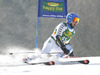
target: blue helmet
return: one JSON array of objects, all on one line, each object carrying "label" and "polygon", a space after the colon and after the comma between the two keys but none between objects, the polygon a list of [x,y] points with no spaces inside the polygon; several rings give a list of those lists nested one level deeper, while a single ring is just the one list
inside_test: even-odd
[{"label": "blue helmet", "polygon": [[72,23],[72,21],[74,18],[78,18],[80,17],[76,14],[71,12],[72,13],[69,13],[66,17],[68,23]]}]

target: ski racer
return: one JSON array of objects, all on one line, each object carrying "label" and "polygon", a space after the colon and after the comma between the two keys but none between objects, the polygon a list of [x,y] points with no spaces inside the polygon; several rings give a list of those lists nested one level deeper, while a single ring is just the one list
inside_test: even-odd
[{"label": "ski racer", "polygon": [[[57,56],[59,57],[63,57],[74,56],[73,51],[73,49],[71,45],[70,46],[70,42],[71,38],[75,35],[75,28],[74,30],[75,26],[79,23],[79,16],[76,14],[72,12],[70,14],[69,12],[67,16],[66,17],[66,22],[63,22],[59,24],[58,25],[54,30],[54,32],[52,34],[44,43],[41,53],[45,53],[43,54],[50,53],[52,51],[58,52],[62,52],[63,53],[58,53]],[[26,63],[28,58],[30,60],[34,58],[29,58],[29,57],[22,60]]]},{"label": "ski racer", "polygon": [[[66,16],[66,22],[63,22],[59,24],[58,25],[54,30],[54,32],[52,34],[45,42],[42,49],[42,53],[49,53],[54,50],[55,51],[63,51],[63,55],[63,56],[67,57],[65,56],[74,56],[73,52],[73,48],[70,46],[70,42],[71,38],[75,35],[75,28],[74,30],[75,26],[79,23],[79,16],[76,14],[72,12],[70,13]],[[62,55],[62,54],[60,55],[61,57]]]}]

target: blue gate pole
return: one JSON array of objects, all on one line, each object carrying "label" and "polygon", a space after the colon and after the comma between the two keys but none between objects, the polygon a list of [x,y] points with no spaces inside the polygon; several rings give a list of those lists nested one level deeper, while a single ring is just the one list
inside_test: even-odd
[{"label": "blue gate pole", "polygon": [[36,36],[36,48],[38,48],[38,36],[39,24],[39,17],[37,17],[37,25]]}]

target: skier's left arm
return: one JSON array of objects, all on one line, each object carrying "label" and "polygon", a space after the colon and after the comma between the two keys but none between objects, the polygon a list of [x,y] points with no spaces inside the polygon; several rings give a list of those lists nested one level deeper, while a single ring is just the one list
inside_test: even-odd
[{"label": "skier's left arm", "polygon": [[63,43],[61,38],[60,35],[57,35],[56,37],[57,41],[60,45],[61,49],[63,50],[64,54],[69,54],[69,51],[66,47],[64,43]]}]

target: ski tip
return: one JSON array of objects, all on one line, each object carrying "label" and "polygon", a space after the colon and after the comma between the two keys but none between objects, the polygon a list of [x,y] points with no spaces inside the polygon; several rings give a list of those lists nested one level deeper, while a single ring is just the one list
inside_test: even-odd
[{"label": "ski tip", "polygon": [[50,62],[46,62],[45,65],[55,65],[55,62],[53,61],[48,61]]},{"label": "ski tip", "polygon": [[89,64],[90,61],[88,60],[84,60],[83,63],[85,64]]},{"label": "ski tip", "polygon": [[88,60],[82,60],[84,61],[79,61],[80,63],[85,64],[89,64],[90,61]]}]

